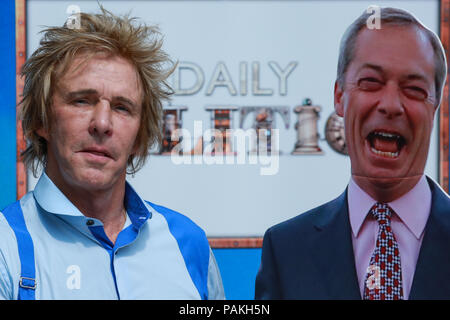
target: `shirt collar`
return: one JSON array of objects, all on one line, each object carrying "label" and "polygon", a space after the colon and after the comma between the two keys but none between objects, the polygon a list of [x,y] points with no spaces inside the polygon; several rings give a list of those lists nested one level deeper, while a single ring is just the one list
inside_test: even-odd
[{"label": "shirt collar", "polygon": [[[414,235],[419,240],[425,228],[431,208],[431,201],[432,197],[431,192],[425,176],[423,174],[419,181],[411,190],[401,197],[387,204],[395,211],[395,212],[401,220]],[[353,234],[356,238],[363,223],[371,207],[377,202],[358,186],[355,181],[351,178],[348,188],[348,195],[349,217]]]},{"label": "shirt collar", "polygon": [[[58,215],[86,218],[71,201],[67,198],[44,172],[39,179],[33,192],[34,196],[40,207],[46,211]],[[135,227],[140,228],[146,221],[152,217],[151,207],[145,205],[144,201],[142,200],[127,181],[125,184],[125,194],[124,205],[131,222]]]}]

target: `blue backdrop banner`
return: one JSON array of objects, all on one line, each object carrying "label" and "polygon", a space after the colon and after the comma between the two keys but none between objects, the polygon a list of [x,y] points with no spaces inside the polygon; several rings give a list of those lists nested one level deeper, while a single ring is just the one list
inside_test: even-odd
[{"label": "blue backdrop banner", "polygon": [[0,106],[0,135],[2,142],[2,149],[0,153],[0,208],[4,207],[8,204],[16,200],[16,120],[16,71],[15,48],[15,0],[3,0],[0,9],[0,40],[0,73],[1,77],[0,96],[1,105]]}]

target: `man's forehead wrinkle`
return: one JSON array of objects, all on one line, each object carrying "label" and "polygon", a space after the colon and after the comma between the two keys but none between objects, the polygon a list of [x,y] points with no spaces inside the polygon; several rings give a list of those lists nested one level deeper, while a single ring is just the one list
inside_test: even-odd
[{"label": "man's forehead wrinkle", "polygon": [[86,54],[78,54],[69,62],[67,64],[63,70],[61,67],[57,68],[57,74],[59,74],[59,80],[69,80],[78,78],[82,73],[86,71],[86,68],[89,66],[90,62],[94,57],[90,55],[86,57]]}]

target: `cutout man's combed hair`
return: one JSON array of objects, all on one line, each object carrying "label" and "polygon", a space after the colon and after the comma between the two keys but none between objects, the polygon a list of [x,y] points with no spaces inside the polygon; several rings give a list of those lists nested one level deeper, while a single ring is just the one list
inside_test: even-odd
[{"label": "cutout man's combed hair", "polygon": [[[386,7],[380,8],[380,24],[382,29],[385,26],[415,26],[423,30],[431,45],[434,51],[435,68],[436,104],[436,108],[440,104],[447,74],[447,63],[444,49],[440,40],[436,34],[421,23],[417,18],[407,11],[401,9]],[[337,71],[337,81],[340,87],[344,88],[344,80],[347,69],[354,57],[355,48],[358,34],[363,28],[367,26],[367,20],[371,17],[371,13],[364,11],[346,30],[341,40],[340,47]]]},{"label": "cutout man's combed hair", "polygon": [[47,145],[46,140],[38,135],[36,131],[41,128],[48,130],[51,125],[50,116],[53,91],[59,78],[74,60],[78,53],[87,53],[92,56],[100,52],[122,57],[129,61],[136,69],[143,90],[142,111],[140,127],[136,140],[137,152],[128,159],[128,173],[134,173],[143,166],[148,155],[149,148],[161,142],[162,102],[170,97],[172,90],[166,81],[175,66],[168,56],[162,49],[162,37],[157,27],[137,23],[136,18],[132,18],[127,15],[118,17],[101,7],[101,14],[93,14],[79,13],[79,28],[69,28],[66,24],[62,27],[51,27],[42,31],[44,34],[39,47],[24,64],[21,74],[24,79],[23,98],[21,102],[21,116],[24,135],[28,142],[28,146],[22,154],[25,163],[32,171],[35,176],[41,164],[45,167],[47,158]]}]

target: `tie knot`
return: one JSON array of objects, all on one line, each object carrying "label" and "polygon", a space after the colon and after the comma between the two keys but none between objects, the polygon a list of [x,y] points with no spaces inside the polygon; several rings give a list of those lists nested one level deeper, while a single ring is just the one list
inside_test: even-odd
[{"label": "tie knot", "polygon": [[392,213],[392,210],[387,204],[383,203],[377,203],[375,204],[374,204],[370,211],[371,213],[378,222],[380,224],[389,224],[390,222],[391,217]]}]

